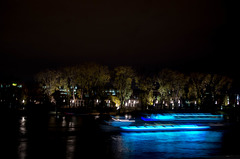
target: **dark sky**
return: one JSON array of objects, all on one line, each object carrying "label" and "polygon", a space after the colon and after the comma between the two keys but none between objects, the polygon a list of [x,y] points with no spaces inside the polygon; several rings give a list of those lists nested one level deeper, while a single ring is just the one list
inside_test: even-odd
[{"label": "dark sky", "polygon": [[0,48],[1,57],[0,70],[0,76],[10,76],[23,78],[27,78],[44,68],[64,66],[72,64],[77,64],[88,61],[94,61],[101,64],[112,65],[123,65],[127,64],[140,67],[153,68],[169,67],[186,71],[202,71],[224,73],[234,75],[239,69],[239,57],[237,57],[239,52],[239,26],[237,23],[239,20],[239,9],[236,1],[222,0],[158,0],[154,1],[150,0],[129,0],[125,1],[113,0],[71,0],[67,1],[57,0],[6,0],[1,3],[0,11],[1,15]]}]

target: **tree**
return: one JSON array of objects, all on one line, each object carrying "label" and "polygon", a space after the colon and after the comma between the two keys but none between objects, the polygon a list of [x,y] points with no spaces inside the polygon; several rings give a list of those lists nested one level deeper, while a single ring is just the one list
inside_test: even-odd
[{"label": "tree", "polygon": [[201,109],[208,110],[213,108],[209,108],[214,106],[214,102],[218,100],[222,102],[220,103],[223,103],[225,95],[226,95],[230,88],[232,83],[232,80],[229,78],[228,77],[215,74],[214,74],[193,73],[190,76],[189,89],[188,96],[197,101],[197,104],[203,108]]},{"label": "tree", "polygon": [[84,93],[89,96],[89,100],[88,102],[91,106],[91,103],[90,103],[93,99],[93,98],[98,96],[99,98],[103,97],[104,90],[105,86],[109,81],[110,79],[110,75],[109,70],[107,66],[99,65],[95,63],[85,63],[87,64],[80,65],[77,72],[77,78],[76,76],[77,81],[76,81],[78,86],[82,93]]},{"label": "tree", "polygon": [[213,103],[219,99],[221,99],[218,101],[222,101],[221,104],[223,104],[224,98],[231,87],[232,83],[232,80],[229,78],[228,77],[215,74],[209,74],[208,77],[207,90],[208,98],[206,98],[204,106],[211,106],[211,108],[204,108],[206,109],[210,109],[215,110],[215,106],[217,106]]},{"label": "tree", "polygon": [[61,77],[62,77],[61,72],[54,70],[49,70],[48,68],[48,70],[41,72],[36,75],[36,79],[39,83],[44,92],[44,94],[46,94],[49,99],[51,103],[56,103],[56,101],[53,96],[53,93],[57,90],[62,86],[64,82]]},{"label": "tree", "polygon": [[172,98],[174,102],[175,107],[176,106],[178,106],[176,105],[181,106],[181,102],[185,94],[185,89],[186,85],[188,82],[189,78],[182,73],[178,72],[174,72],[176,71],[172,72],[171,76],[170,83]]},{"label": "tree", "polygon": [[204,98],[207,90],[207,86],[209,82],[209,75],[201,73],[192,73],[191,75],[190,73],[189,86],[188,93],[188,97],[197,102],[195,103],[199,106],[203,105]]},{"label": "tree", "polygon": [[155,83],[154,79],[150,77],[141,76],[140,78],[139,76],[139,81],[142,81],[140,82],[139,82],[138,86],[141,91],[140,96],[141,101],[142,105],[142,108],[144,111],[145,107],[143,106],[152,105],[153,105],[154,96],[153,95],[153,91],[155,87],[154,83]]},{"label": "tree", "polygon": [[158,74],[155,78],[155,79],[159,86],[158,90],[160,97],[159,95],[158,99],[160,102],[162,106],[163,109],[165,104],[165,103],[170,100],[169,95],[171,91],[171,74],[174,72],[171,70],[167,69],[163,69],[162,71],[158,73]]},{"label": "tree", "polygon": [[117,90],[117,95],[121,102],[120,107],[121,108],[123,108],[124,102],[125,101],[129,99],[133,92],[132,85],[133,80],[136,79],[136,74],[134,70],[131,67],[127,66],[119,66],[114,69],[114,74],[113,85]]},{"label": "tree", "polygon": [[75,94],[79,93],[79,91],[77,91],[77,87],[78,81],[77,82],[78,77],[77,79],[77,74],[79,71],[79,67],[77,66],[70,66],[72,67],[67,67],[63,68],[62,72],[63,72],[62,80],[63,78],[65,82],[63,87],[64,88],[66,89],[64,90],[69,90],[69,97],[73,99],[75,105],[76,107],[76,100],[77,98]]}]

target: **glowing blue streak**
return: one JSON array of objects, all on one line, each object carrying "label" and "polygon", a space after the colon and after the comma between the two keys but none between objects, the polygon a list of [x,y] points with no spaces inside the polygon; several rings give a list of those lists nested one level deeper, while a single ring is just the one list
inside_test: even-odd
[{"label": "glowing blue streak", "polygon": [[143,117],[141,117],[142,120],[147,121],[165,121],[182,120],[209,120],[213,121],[218,120],[223,120],[223,116],[221,115],[210,115],[209,113],[205,114],[201,113],[183,114],[179,114],[181,113],[177,114],[167,114],[161,115],[159,114],[155,115],[151,115],[151,116],[147,118]]},{"label": "glowing blue streak", "polygon": [[166,116],[163,118],[149,118],[141,117],[142,120],[147,121],[171,121],[175,120],[174,117],[175,116]]},{"label": "glowing blue streak", "polygon": [[164,126],[125,126],[119,127],[122,129],[128,131],[155,131],[172,130],[193,130],[208,129],[211,127],[209,126],[205,126],[189,125],[166,125]]}]

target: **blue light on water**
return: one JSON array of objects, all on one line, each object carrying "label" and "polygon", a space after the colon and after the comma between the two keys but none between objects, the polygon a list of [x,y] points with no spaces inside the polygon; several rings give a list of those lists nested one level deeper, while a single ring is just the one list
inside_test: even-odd
[{"label": "blue light on water", "polygon": [[214,131],[174,131],[169,132],[149,132],[127,133],[125,132],[121,133],[121,144],[124,148],[123,149],[128,151],[122,152],[123,157],[128,158],[134,157],[137,158],[150,158],[148,157],[155,158],[193,158],[210,157],[216,155],[220,151],[221,147],[222,132]]},{"label": "blue light on water", "polygon": [[146,117],[141,117],[142,120],[147,121],[165,121],[182,120],[203,120],[218,121],[223,120],[223,116],[221,115],[213,115],[209,113],[175,113],[173,114],[152,114],[152,115],[145,118]]},{"label": "blue light on water", "polygon": [[161,126],[125,126],[119,127],[122,129],[126,131],[156,131],[173,130],[194,130],[207,129],[211,128],[209,126],[205,126],[189,125],[167,125],[163,126],[159,125]]},{"label": "blue light on water", "polygon": [[141,117],[142,120],[147,121],[159,121],[157,120],[166,121],[170,121],[174,120],[174,116],[161,116],[163,117],[155,118],[147,118]]},{"label": "blue light on water", "polygon": [[176,118],[172,115],[159,115],[161,114],[153,115],[153,114],[148,118],[141,117],[142,120],[147,121],[154,121],[158,120],[167,121],[171,121],[175,119]]}]

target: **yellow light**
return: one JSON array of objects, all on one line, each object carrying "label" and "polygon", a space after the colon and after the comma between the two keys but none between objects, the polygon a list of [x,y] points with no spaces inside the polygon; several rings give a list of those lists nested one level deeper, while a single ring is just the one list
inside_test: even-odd
[{"label": "yellow light", "polygon": [[17,86],[17,83],[12,83],[12,86]]}]

